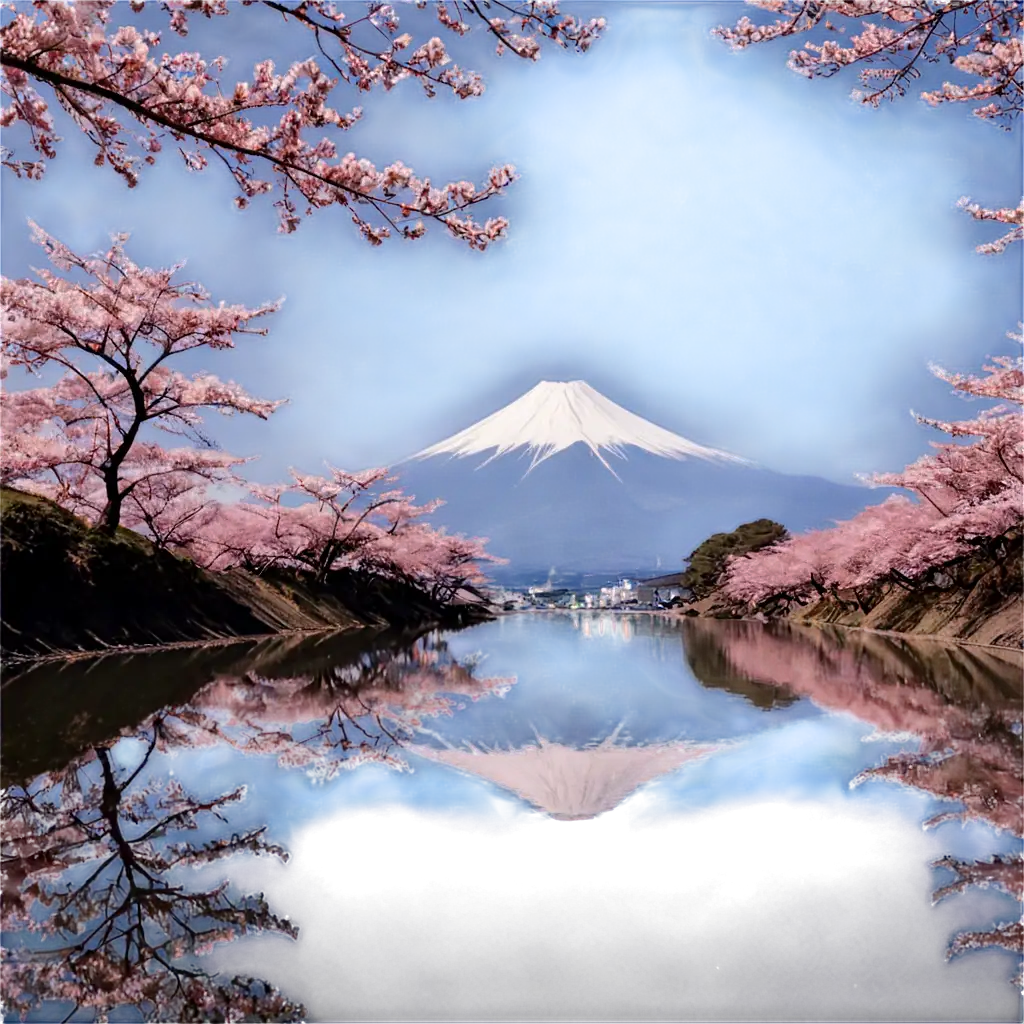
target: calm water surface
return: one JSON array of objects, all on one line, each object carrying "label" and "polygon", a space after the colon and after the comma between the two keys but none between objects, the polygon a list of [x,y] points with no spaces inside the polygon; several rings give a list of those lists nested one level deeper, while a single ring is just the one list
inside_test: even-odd
[{"label": "calm water surface", "polygon": [[7,1012],[34,1020],[278,1020],[1018,1020],[1021,868],[1021,659],[1018,654],[819,630],[596,613],[515,615],[462,632],[418,638],[308,638],[43,667],[7,677],[4,687],[4,998]]}]

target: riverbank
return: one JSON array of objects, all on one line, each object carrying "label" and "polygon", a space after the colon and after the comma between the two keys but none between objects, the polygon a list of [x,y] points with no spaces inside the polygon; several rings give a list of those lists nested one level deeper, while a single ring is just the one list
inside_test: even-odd
[{"label": "riverbank", "polygon": [[934,639],[990,647],[1020,649],[1024,644],[1024,581],[1020,536],[1009,538],[1009,553],[1001,560],[982,557],[938,567],[928,580],[909,586],[887,584],[869,594],[841,591],[830,593],[809,604],[792,604],[769,615],[729,600],[719,589],[676,610],[676,614],[712,618],[754,618],[760,620],[783,620],[801,624],[838,626],[889,635]]},{"label": "riverbank", "polygon": [[316,583],[309,574],[288,570],[268,570],[258,575],[237,569],[215,574],[154,545],[137,533],[121,528],[109,537],[47,499],[5,488],[0,493],[0,570],[4,597],[0,619],[0,643],[6,660],[24,660],[109,651],[137,651],[286,633],[391,628],[404,629],[453,628],[490,617],[482,606],[440,604],[408,582],[344,570],[331,573],[325,583]]},{"label": "riverbank", "polygon": [[1024,603],[1020,595],[1006,597],[990,594],[988,603],[978,593],[918,595],[900,591],[888,595],[867,612],[831,597],[789,616],[792,622],[822,625],[826,624],[884,634],[952,641],[980,646],[1019,649],[1024,645]]}]

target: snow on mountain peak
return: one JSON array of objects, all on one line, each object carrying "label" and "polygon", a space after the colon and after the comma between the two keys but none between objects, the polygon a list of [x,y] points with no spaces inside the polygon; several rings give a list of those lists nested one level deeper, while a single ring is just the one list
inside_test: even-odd
[{"label": "snow on mountain peak", "polygon": [[528,472],[541,462],[576,443],[584,443],[609,471],[617,476],[601,451],[626,459],[625,446],[632,446],[660,456],[676,459],[694,457],[706,460],[741,462],[747,461],[726,452],[701,446],[640,417],[611,401],[581,380],[565,382],[542,381],[510,404],[466,429],[416,454],[413,458],[425,458],[445,454],[461,457],[494,450],[484,464],[513,450],[525,448],[532,456]]}]

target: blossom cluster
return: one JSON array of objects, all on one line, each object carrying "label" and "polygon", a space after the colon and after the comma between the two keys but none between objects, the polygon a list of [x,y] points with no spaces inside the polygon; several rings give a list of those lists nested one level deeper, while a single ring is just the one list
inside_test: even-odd
[{"label": "blossom cluster", "polygon": [[[1002,404],[964,422],[945,422],[918,416],[919,421],[952,437],[949,442],[933,444],[935,450],[898,473],[873,474],[871,484],[903,488],[914,496],[894,495],[831,528],[803,533],[749,555],[729,561],[723,588],[731,598],[755,607],[807,601],[841,590],[852,591],[859,602],[859,591],[888,583],[910,587],[924,581],[942,584],[940,567],[1001,538],[1024,521],[1024,426],[1019,409]],[[979,375],[960,375],[933,368],[935,373],[964,395],[997,400],[1018,407],[1024,400],[1024,366],[1019,358],[998,357]]]},{"label": "blossom cluster", "polygon": [[[310,35],[324,61],[306,58],[280,72],[270,58],[255,64],[251,77],[231,84],[223,79],[226,57],[205,58],[198,52],[163,53],[163,34],[133,23],[146,4],[96,0],[85,4],[4,4],[12,13],[0,29],[3,58],[0,88],[7,101],[0,114],[6,142],[15,126],[22,128],[35,157],[23,160],[5,147],[1,161],[20,176],[39,179],[61,143],[53,102],[94,147],[96,164],[110,166],[131,188],[170,145],[179,152],[189,170],[204,171],[213,157],[228,170],[237,187],[235,205],[243,209],[256,197],[275,192],[280,231],[294,232],[303,215],[327,207],[344,208],[362,237],[375,246],[394,234],[415,239],[424,233],[424,219],[433,219],[473,248],[482,249],[505,234],[506,220],[496,216],[479,223],[466,211],[500,194],[516,178],[511,166],[495,168],[479,189],[460,181],[436,187],[398,162],[383,168],[338,147],[336,132],[345,132],[363,117],[362,107],[336,108],[331,101],[345,87],[357,94],[380,88],[388,91],[407,78],[419,82],[429,97],[441,88],[464,100],[481,95],[485,88],[479,75],[453,64],[445,43],[435,35],[416,45],[411,33],[400,31],[400,18],[393,5],[371,2],[364,16],[353,19],[327,0],[245,0],[239,5],[220,0],[167,0],[170,31],[187,37],[190,16],[241,19],[247,7],[264,6],[280,18],[285,33]],[[494,4],[505,16],[493,18],[480,3],[455,1],[453,9],[438,3],[435,13],[442,27],[462,37],[475,25],[498,39],[498,48],[532,60],[538,57],[542,40],[585,52],[604,29],[604,19],[581,20],[560,12],[557,0]]]},{"label": "blossom cluster", "polygon": [[[874,107],[907,94],[909,84],[921,78],[924,66],[941,63],[963,76],[963,81],[946,81],[939,87],[922,90],[921,98],[932,107],[954,102],[974,104],[974,116],[1008,129],[1024,109],[1024,7],[1019,0],[747,0],[752,5],[778,16],[771,24],[758,23],[743,15],[734,26],[720,26],[712,33],[738,51],[755,44],[807,35],[803,48],[789,52],[789,67],[806,78],[831,77],[857,65],[860,85],[851,95],[858,101]],[[962,198],[959,204],[976,218],[1014,225],[1003,237],[978,246],[979,253],[1001,253],[1010,243],[1021,239],[1024,207],[989,210]]]},{"label": "blossom cluster", "polygon": [[[402,579],[424,590],[434,601],[449,602],[462,587],[483,582],[482,563],[501,561],[487,554],[482,540],[448,535],[423,521],[440,503],[414,504],[383,468],[354,473],[331,468],[327,477],[293,472],[290,485],[249,487],[245,501],[225,501],[223,485],[246,489],[236,470],[248,460],[219,450],[205,435],[204,416],[212,411],[267,418],[283,403],[254,397],[239,385],[208,373],[184,374],[169,366],[172,359],[199,348],[232,349],[236,336],[266,333],[254,323],[278,308],[277,302],[250,309],[213,302],[201,286],[176,280],[180,266],[154,270],[137,266],[125,253],[126,236],[116,236],[108,252],[84,258],[34,225],[35,240],[44,247],[53,265],[70,276],[43,269],[36,280],[1,280],[4,363],[34,372],[56,367],[64,373],[53,385],[0,394],[0,421],[5,439],[0,455],[0,482],[42,494],[110,532],[121,524],[142,531],[158,546],[189,556],[209,569],[287,567],[307,570],[322,583],[334,569],[349,568]],[[462,195],[472,195],[472,185],[460,182]],[[162,443],[168,434],[179,443]]]}]

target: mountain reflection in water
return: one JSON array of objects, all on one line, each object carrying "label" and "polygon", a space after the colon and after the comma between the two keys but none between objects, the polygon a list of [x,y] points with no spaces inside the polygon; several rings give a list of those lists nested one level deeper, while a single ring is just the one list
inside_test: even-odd
[{"label": "mountain reflection in water", "polygon": [[[226,958],[224,943],[265,932],[295,938],[305,919],[289,920],[275,896],[246,895],[227,859],[240,854],[284,862],[291,844],[269,773],[300,774],[326,798],[341,770],[369,763],[402,771],[410,766],[449,788],[495,785],[568,839],[594,826],[613,836],[619,805],[653,781],[711,766],[771,723],[806,721],[809,715],[850,714],[901,748],[845,782],[896,781],[948,804],[925,823],[933,827],[956,816],[1020,838],[1023,812],[1020,655],[849,632],[743,623],[581,614],[518,617],[447,638],[381,638],[366,650],[353,637],[283,639],[252,645],[38,667],[4,683],[3,1000],[11,1012],[43,1020],[93,1020],[123,1006],[150,1020],[303,1019],[307,995],[283,951],[261,959],[243,942]],[[1004,845],[987,857],[942,856],[934,900],[986,886],[1022,899],[1020,854]],[[986,946],[1021,951],[1020,918],[949,935],[951,955]],[[617,661],[635,671],[598,678],[610,646],[647,651],[665,671],[655,677],[646,661]],[[558,663],[542,629],[570,626],[578,639],[570,661]],[[475,657],[453,655],[478,639],[508,674],[480,679]],[[506,626],[511,646],[504,662],[495,639]],[[247,971],[217,973],[214,963],[249,964]],[[391,857],[381,828],[380,859]],[[734,1017],[727,999],[717,1017]],[[486,876],[496,893],[506,882]],[[286,972],[263,981],[248,975]],[[498,1016],[517,1015],[511,1001]],[[556,1014],[557,1000],[540,1015]]]}]

